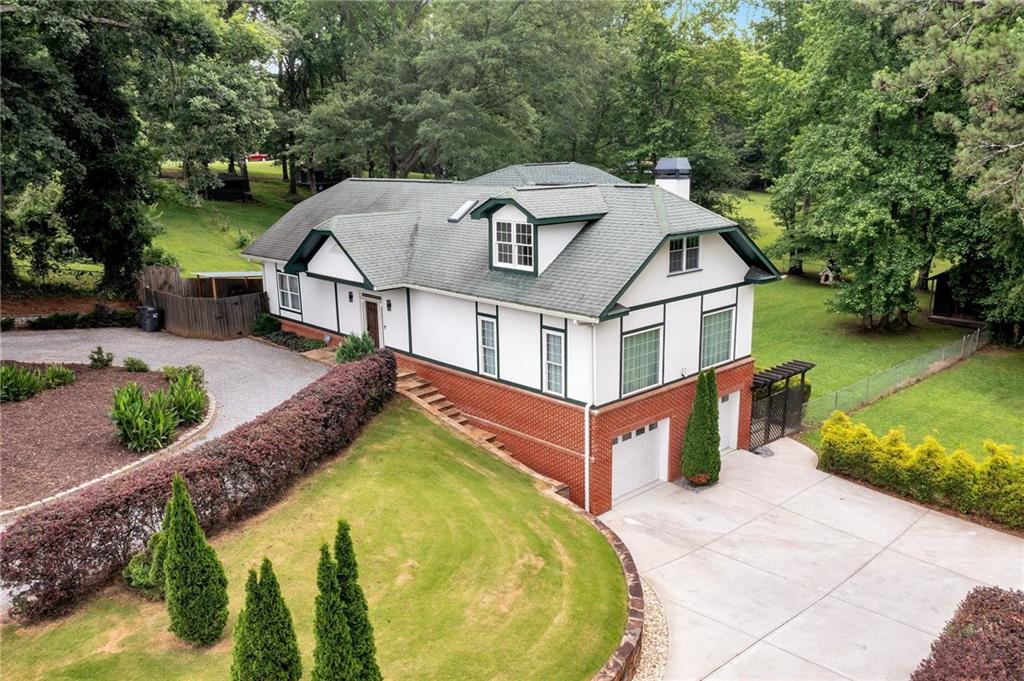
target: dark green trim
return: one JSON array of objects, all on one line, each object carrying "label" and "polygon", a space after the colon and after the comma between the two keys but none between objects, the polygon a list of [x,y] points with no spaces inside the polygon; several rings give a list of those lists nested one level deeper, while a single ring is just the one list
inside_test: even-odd
[{"label": "dark green trim", "polygon": [[[618,315],[610,314],[612,309],[668,240],[682,236],[712,234],[721,233],[729,246],[739,255],[748,266],[760,266],[778,279],[781,275],[770,260],[761,252],[745,232],[738,225],[713,229],[671,233],[664,236],[643,262],[606,306],[598,318],[603,321]],[[644,304],[630,309],[635,309],[668,302],[673,299],[668,299]],[[700,295],[706,292],[699,292],[679,297],[675,299]],[[742,244],[750,247],[749,252],[744,252],[741,248]],[[732,284],[722,288],[732,288]],[[724,235],[733,235],[728,238]]]},{"label": "dark green trim", "polygon": [[[480,376],[488,378],[500,380],[501,369],[500,346],[500,335],[499,319],[497,314],[484,313],[479,311],[479,303],[476,303],[476,315],[475,319],[476,333],[476,346],[477,368],[476,373]],[[480,328],[480,319],[482,318],[493,320],[495,332],[495,366],[496,372],[494,376],[489,375],[482,372],[481,360],[482,350]]]},{"label": "dark green trim", "polygon": [[[619,391],[619,398],[622,399],[633,396],[653,387],[657,387],[664,384],[664,355],[666,338],[665,335],[665,322],[663,313],[663,319],[661,323],[652,324],[626,331],[622,322],[622,318],[620,318],[620,359],[619,364],[620,370]],[[624,377],[624,339],[625,337],[649,331],[655,329],[660,329],[659,342],[660,340],[659,379],[657,384],[626,394],[623,387]]]},{"label": "dark green trim", "polygon": [[301,272],[308,272],[308,263],[320,249],[327,238],[331,238],[338,246],[364,279],[362,283],[332,278],[325,275],[317,275],[318,277],[358,286],[366,289],[373,290],[374,286],[363,270],[330,230],[313,229],[305,237],[283,268],[284,273],[297,274]]},{"label": "dark green trim", "polygon": [[559,224],[574,222],[590,222],[604,217],[607,213],[593,213],[586,214],[563,216],[548,218],[542,218],[536,219],[534,224],[540,225]]},{"label": "dark green trim", "polygon": [[489,261],[488,266],[490,270],[523,274],[531,274],[536,277],[539,272],[539,235],[537,223],[533,222],[527,223],[517,223],[513,221],[509,221],[512,226],[513,246],[513,261],[517,260],[515,236],[516,232],[515,228],[516,224],[530,224],[532,229],[533,263],[532,271],[509,265],[496,264],[493,251],[495,240],[493,215],[488,215],[488,245]]},{"label": "dark green trim", "polygon": [[495,210],[507,205],[512,205],[529,218],[532,224],[536,225],[557,224],[580,221],[591,221],[604,217],[607,212],[558,216],[543,218],[536,217],[514,198],[510,197],[489,198],[470,212],[470,217],[474,219],[480,219],[484,217],[490,218]]},{"label": "dark green trim", "polygon": [[[300,314],[300,322],[303,318],[302,308],[301,277],[297,274],[292,274],[276,267],[275,263],[275,288],[277,295],[277,299],[279,310],[283,310],[293,314]],[[291,276],[295,276],[296,278],[299,289],[300,307],[298,310],[281,305],[280,284],[276,278],[277,274],[285,274]]]},{"label": "dark green trim", "polygon": [[[331,335],[344,336],[350,335],[331,329],[310,323],[311,322],[299,321],[303,325],[318,330],[319,330]],[[297,320],[287,318],[280,315],[272,315],[270,315],[287,321],[294,322]]]},{"label": "dark green trim", "polygon": [[431,358],[393,348],[389,348],[398,354],[405,355],[447,368],[482,380],[494,381],[508,386],[517,388],[537,395],[583,407],[586,403],[581,401],[546,393],[533,387],[498,378],[491,377],[468,370],[464,368]]},{"label": "dark green trim", "polygon": [[337,333],[341,334],[340,329],[340,311],[339,307],[338,286],[337,282],[335,282],[332,287],[334,291]]},{"label": "dark green trim", "polygon": [[730,358],[706,368],[713,368],[725,363],[735,361],[732,357],[735,353],[738,303],[738,293],[735,301],[733,304],[705,310],[703,306],[703,296],[701,300],[700,323],[700,329],[698,357],[698,372],[705,370],[702,363],[703,357],[704,333],[704,319],[706,315],[732,309],[733,327],[730,351]]},{"label": "dark green trim", "polygon": [[305,271],[305,275],[310,278],[337,283],[343,284],[366,290],[375,290],[363,282],[358,282]]},{"label": "dark green trim", "polygon": [[[541,318],[540,325],[540,389],[543,394],[556,397],[565,397],[568,393],[568,348],[567,329],[549,326],[544,325]],[[544,335],[545,331],[559,334],[562,339],[562,349],[563,359],[562,363],[563,377],[562,394],[555,393],[544,390],[545,385],[544,376],[546,361],[546,347]]]},{"label": "dark green trim", "polygon": [[[673,385],[680,382],[693,378],[699,373],[699,371],[662,383],[662,384],[649,387],[635,393],[593,406],[592,408],[596,410],[602,409],[628,399],[632,399],[645,393]],[[750,358],[750,354],[733,359],[730,363],[738,362]],[[715,367],[717,373],[719,367]]]},{"label": "dark green trim", "polygon": [[635,306],[620,314],[614,316],[625,316],[634,311],[640,310],[659,305],[666,305],[670,303],[701,296],[702,297],[714,293],[730,289],[734,289],[738,290],[740,287],[752,285],[746,281],[741,283],[724,285],[722,286],[660,300]]},{"label": "dark green trim", "polygon": [[410,353],[413,351],[411,313],[411,290],[406,287],[407,322],[408,342],[408,350]]}]

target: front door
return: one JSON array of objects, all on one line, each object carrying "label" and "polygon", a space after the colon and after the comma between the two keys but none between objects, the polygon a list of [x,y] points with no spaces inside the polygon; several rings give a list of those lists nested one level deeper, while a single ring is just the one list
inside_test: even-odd
[{"label": "front door", "polygon": [[372,300],[364,299],[365,317],[366,331],[373,341],[375,348],[381,348],[379,316],[379,302]]},{"label": "front door", "polygon": [[738,414],[740,395],[738,391],[719,398],[719,423],[720,449],[726,450],[735,448],[737,444]]}]

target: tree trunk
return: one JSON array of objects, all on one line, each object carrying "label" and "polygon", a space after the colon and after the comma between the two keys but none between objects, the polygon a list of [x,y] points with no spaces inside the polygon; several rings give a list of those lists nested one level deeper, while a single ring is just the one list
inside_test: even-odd
[{"label": "tree trunk", "polygon": [[788,273],[801,276],[804,276],[803,261],[801,257],[799,257],[795,251],[790,251],[788,261],[789,259]]},{"label": "tree trunk", "polygon": [[929,289],[929,283],[930,269],[933,261],[933,257],[929,257],[920,270],[919,270],[916,287],[915,287],[917,291],[922,291],[927,292]]},{"label": "tree trunk", "polygon": [[282,180],[286,182],[289,181],[289,177],[288,166],[287,160],[282,160],[281,166],[282,174]]},{"label": "tree trunk", "polygon": [[308,183],[311,194],[315,195],[317,193],[316,180],[316,170],[313,158],[311,156],[308,160],[307,167]]},{"label": "tree trunk", "polygon": [[244,189],[245,197],[247,200],[252,198],[252,194],[249,174],[247,162],[247,159],[243,156],[240,162],[242,172],[242,176],[244,179]]},{"label": "tree trunk", "polygon": [[289,157],[286,161],[289,167],[289,187],[288,194],[292,196],[297,195],[297,174],[296,163],[294,159]]},{"label": "tree trunk", "polygon": [[230,174],[236,174],[235,160],[233,156],[229,158],[227,172]]}]

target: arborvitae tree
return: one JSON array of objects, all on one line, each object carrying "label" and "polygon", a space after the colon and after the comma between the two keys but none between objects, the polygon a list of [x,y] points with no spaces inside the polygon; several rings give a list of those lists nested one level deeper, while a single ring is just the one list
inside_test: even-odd
[{"label": "arborvitae tree", "polygon": [[699,375],[693,408],[686,428],[683,448],[682,469],[684,477],[694,485],[704,485],[718,481],[721,466],[720,449],[720,439],[718,427],[718,403],[715,373],[712,368]]},{"label": "arborvitae tree", "polygon": [[327,543],[322,545],[317,574],[317,580],[319,593],[315,602],[315,639],[313,681],[348,681],[356,679],[357,666],[353,657],[352,642],[337,573],[337,565],[331,557]]},{"label": "arborvitae tree", "polygon": [[235,646],[231,673],[232,681],[296,681],[302,676],[302,666],[291,616],[282,596],[270,561],[264,557],[257,582],[255,571],[251,571],[247,583],[246,602],[235,631]]},{"label": "arborvitae tree", "polygon": [[175,475],[172,484],[172,493],[164,542],[166,554],[164,561],[166,601],[171,622],[170,630],[182,639],[201,645],[210,645],[220,637],[227,619],[227,582],[223,568],[213,549],[208,543],[200,526],[183,480],[179,475]]},{"label": "arborvitae tree", "polygon": [[261,594],[256,571],[250,568],[247,579],[245,603],[239,615],[234,631],[233,659],[231,670],[231,681],[246,681],[257,678],[256,671],[258,653],[254,647],[250,632],[249,621],[253,618],[260,620],[263,616]]},{"label": "arborvitae tree", "polygon": [[353,678],[359,681],[380,681],[382,677],[375,658],[375,647],[373,629],[369,619],[368,610],[364,594],[358,583],[358,569],[350,532],[350,526],[345,520],[339,520],[335,543],[338,580],[351,636],[353,655],[356,665],[356,674]]}]

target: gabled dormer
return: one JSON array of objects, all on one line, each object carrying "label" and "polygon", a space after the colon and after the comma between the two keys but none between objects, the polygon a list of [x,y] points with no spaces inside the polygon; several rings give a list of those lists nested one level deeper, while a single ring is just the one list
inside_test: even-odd
[{"label": "gabled dormer", "polygon": [[471,216],[475,219],[487,218],[488,222],[490,268],[539,275],[553,262],[562,251],[588,223],[604,216],[608,211],[599,189],[591,185],[579,186],[531,187],[517,189],[500,196],[488,198],[472,211]]}]

